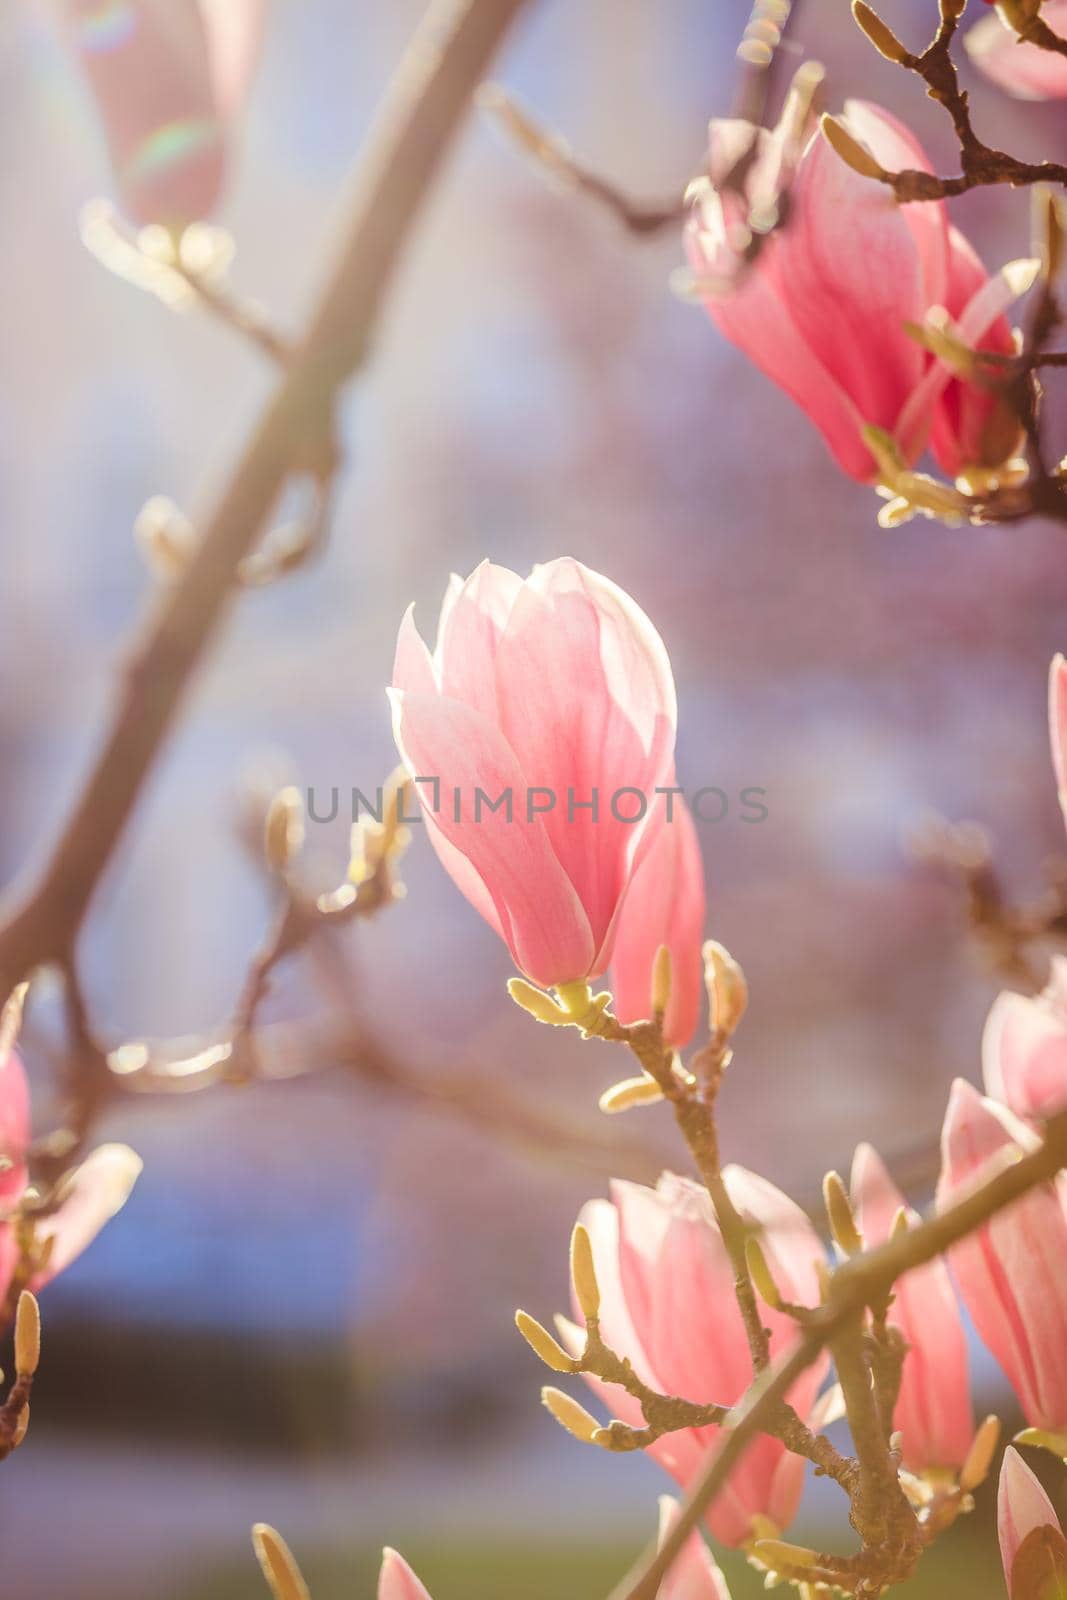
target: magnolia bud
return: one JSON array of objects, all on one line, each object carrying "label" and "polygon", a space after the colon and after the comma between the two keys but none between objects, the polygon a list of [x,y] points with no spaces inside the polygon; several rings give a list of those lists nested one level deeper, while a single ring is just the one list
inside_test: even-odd
[{"label": "magnolia bud", "polygon": [[563,1428],[582,1443],[593,1443],[595,1435],[602,1431],[601,1426],[594,1417],[569,1395],[555,1387],[547,1386],[542,1389],[541,1401]]},{"label": "magnolia bud", "polygon": [[536,1355],[553,1370],[562,1373],[573,1373],[578,1370],[578,1365],[539,1322],[520,1309],[515,1314],[516,1327]]},{"label": "magnolia bud", "polygon": [[570,1255],[570,1266],[572,1280],[579,1305],[587,1321],[595,1321],[599,1316],[600,1298],[590,1237],[584,1225],[577,1223],[572,1233]]},{"label": "magnolia bud", "polygon": [[726,1038],[735,1032],[745,1013],[748,1002],[748,988],[742,967],[718,941],[708,940],[702,948],[706,989],[708,993],[711,1027]]},{"label": "magnolia bud", "polygon": [[672,961],[670,949],[665,945],[659,945],[653,962],[651,989],[651,1008],[653,1017],[660,1023],[663,1019],[670,1002],[672,982]]},{"label": "magnolia bud", "polygon": [[889,176],[885,169],[877,162],[872,153],[851,134],[844,124],[825,112],[820,120],[820,130],[839,157],[851,168],[860,175],[874,179],[883,180]]},{"label": "magnolia bud", "polygon": [[887,59],[898,64],[905,64],[909,59],[909,53],[878,14],[863,0],[852,0],[852,12],[855,21],[878,51]]},{"label": "magnolia bud", "polygon": [[296,1563],[285,1542],[277,1531],[267,1524],[260,1523],[254,1526],[252,1532],[253,1546],[264,1576],[276,1600],[310,1600],[309,1591]]},{"label": "magnolia bud", "polygon": [[779,1291],[759,1241],[751,1235],[746,1241],[745,1248],[746,1261],[750,1277],[757,1292],[766,1304],[773,1309],[780,1309],[782,1303]]},{"label": "magnolia bud", "polygon": [[39,1306],[33,1294],[24,1290],[19,1297],[16,1316],[15,1335],[15,1364],[18,1377],[31,1377],[36,1373],[40,1355],[40,1334],[41,1330]]},{"label": "magnolia bud", "polygon": [[863,1248],[863,1241],[858,1229],[849,1196],[842,1180],[836,1172],[830,1170],[823,1179],[823,1193],[832,1236],[842,1251],[847,1255],[858,1254]]},{"label": "magnolia bud", "polygon": [[1000,1436],[1000,1422],[996,1416],[990,1415],[983,1420],[977,1431],[959,1476],[959,1487],[966,1492],[972,1491],[984,1481],[990,1469]]},{"label": "magnolia bud", "polygon": [[303,801],[298,789],[290,786],[281,790],[270,803],[264,825],[264,853],[266,861],[271,870],[278,873],[284,872],[303,846],[305,835],[305,819]]},{"label": "magnolia bud", "polygon": [[599,1109],[608,1114],[614,1114],[632,1107],[656,1103],[663,1099],[663,1090],[650,1075],[646,1074],[638,1077],[622,1080],[603,1092],[599,1099]]}]

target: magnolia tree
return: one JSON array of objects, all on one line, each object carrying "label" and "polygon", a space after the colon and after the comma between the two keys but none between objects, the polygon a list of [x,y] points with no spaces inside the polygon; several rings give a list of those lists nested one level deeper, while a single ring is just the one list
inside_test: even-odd
[{"label": "magnolia tree", "polygon": [[[599,1103],[610,1116],[666,1102],[680,1137],[678,1168],[651,1187],[621,1180],[583,1206],[570,1239],[570,1311],[551,1331],[520,1309],[517,1331],[553,1375],[540,1399],[579,1445],[614,1456],[646,1451],[679,1491],[660,1500],[658,1535],[610,1600],[726,1600],[712,1545],[740,1548],[771,1583],[871,1597],[906,1580],[998,1462],[999,1422],[974,1416],[960,1303],[1009,1379],[1028,1425],[999,1460],[998,1533],[1011,1600],[1067,1595],[1067,1541],[1024,1452],[1067,1455],[1067,959],[1033,976],[1032,941],[1067,931],[1062,886],[1031,909],[1007,905],[986,856],[961,832],[947,842],[969,885],[974,919],[1017,984],[992,1004],[981,1048],[985,1093],[959,1080],[948,1097],[935,1208],[925,1220],[910,1209],[873,1146],[859,1142],[849,1179],[824,1178],[825,1213],[813,1218],[765,1178],[724,1160],[716,1116],[750,995],[740,963],[708,934],[702,860],[674,749],[679,712],[666,637],[612,580],[563,555],[523,577],[487,562],[446,588],[432,651],[409,612],[400,622],[389,702],[400,763],[376,820],[359,825],[342,882],[310,898],[293,872],[304,832],[300,794],[286,789],[268,806],[261,845],[279,908],[229,1018],[193,1049],[99,1040],[79,986],[77,949],[99,882],[199,662],[237,588],[277,581],[319,547],[343,454],[334,421],[339,392],[363,362],[387,285],[447,146],[475,92],[531,157],[638,233],[677,228],[680,289],[804,411],[827,443],[827,465],[879,491],[883,526],[919,513],[948,523],[1067,517],[1067,478],[1042,416],[1044,374],[1067,361],[1056,345],[1065,165],[1026,162],[983,142],[956,74],[959,42],[1000,93],[1067,97],[1067,0],[1007,0],[961,32],[965,0],[941,0],[930,43],[905,44],[863,0],[852,11],[866,38],[946,109],[959,146],[959,172],[939,176],[908,127],[862,99],[827,113],[819,68],[803,63],[770,121],[787,0],[759,0],[740,45],[740,114],[712,122],[707,162],[676,204],[644,208],[580,164],[560,138],[482,77],[521,0],[458,0],[433,12],[401,65],[364,159],[340,259],[301,337],[285,338],[229,284],[232,243],[210,216],[219,202],[264,21],[258,0],[138,0],[121,7],[66,0],[67,36],[86,68],[115,168],[115,201],[87,208],[83,235],[104,263],[173,306],[199,306],[254,342],[278,370],[277,387],[215,506],[196,522],[162,499],[148,503],[136,529],[160,584],[89,773],[43,866],[11,891],[0,922],[0,1295],[15,1330],[15,1377],[0,1411],[0,1456],[23,1442],[40,1348],[36,1295],[127,1198],[140,1164],[124,1146],[91,1147],[98,1112],[123,1093],[198,1088],[268,1072],[259,1007],[277,967],[323,929],[383,910],[396,893],[406,805],[417,803],[444,871],[505,944],[516,971],[508,993],[544,1032],[567,1027],[619,1057],[620,1078]],[[70,1034],[69,1107],[62,1124],[31,1143],[27,1080],[15,1045],[36,972],[50,966],[62,976]],[[978,187],[1034,185],[1035,241],[1007,265],[984,266],[945,203]],[[841,1529],[824,1550],[788,1541],[807,1473],[830,1478],[840,1493]],[[278,1600],[308,1595],[281,1535],[262,1524],[252,1534],[265,1577]],[[1067,662],[1054,660],[1049,683],[1052,771],[1067,811]],[[379,1600],[426,1600],[427,1591],[399,1554],[384,1552]],[[296,479],[308,486],[306,514],[283,530],[268,528],[280,492]],[[847,1449],[825,1431],[844,1416]]]}]

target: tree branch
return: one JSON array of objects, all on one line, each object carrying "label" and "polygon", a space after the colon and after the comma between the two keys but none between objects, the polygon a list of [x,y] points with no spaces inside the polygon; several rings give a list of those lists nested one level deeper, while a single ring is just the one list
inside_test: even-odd
[{"label": "tree branch", "polygon": [[523,0],[451,0],[432,8],[397,71],[361,164],[346,239],[317,311],[219,499],[183,580],[163,594],[125,666],[118,700],[94,763],[63,832],[40,869],[9,895],[0,918],[0,996],[5,996],[36,966],[67,955],[85,918],[94,891],[118,844],[196,670],[226,614],[241,563],[251,550],[289,475],[301,471],[320,477],[333,466],[333,412],[339,390],[364,361],[392,277],[419,211],[478,81]]}]

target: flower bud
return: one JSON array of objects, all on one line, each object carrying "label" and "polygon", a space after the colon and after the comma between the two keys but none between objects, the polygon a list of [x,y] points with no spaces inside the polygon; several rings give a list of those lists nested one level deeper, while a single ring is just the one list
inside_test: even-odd
[{"label": "flower bud", "polygon": [[40,1355],[40,1315],[38,1303],[33,1294],[24,1290],[19,1297],[16,1316],[15,1337],[15,1364],[18,1377],[31,1377],[36,1373]]},{"label": "flower bud", "polygon": [[748,988],[743,969],[724,946],[716,941],[705,941],[702,952],[712,1029],[725,1037],[731,1037],[741,1022],[748,1005]]},{"label": "flower bud", "polygon": [[879,180],[887,178],[888,174],[866,147],[853,136],[841,122],[828,113],[824,113],[820,120],[820,131],[842,161],[859,175]]},{"label": "flower bud", "polygon": [[274,873],[283,873],[303,847],[305,835],[305,818],[302,796],[297,788],[288,786],[275,795],[268,809],[264,827],[264,855],[268,866]]},{"label": "flower bud", "polygon": [[600,1309],[600,1295],[596,1274],[590,1236],[584,1225],[577,1223],[573,1231],[571,1241],[570,1264],[572,1281],[578,1304],[587,1322],[597,1321]]},{"label": "flower bud", "polygon": [[309,1591],[295,1560],[279,1533],[269,1525],[262,1523],[254,1525],[252,1532],[253,1546],[264,1576],[276,1600],[310,1600]]},{"label": "flower bud", "polygon": [[907,62],[910,54],[883,20],[864,0],[853,0],[852,9],[854,20],[877,50],[887,59],[899,65]]},{"label": "flower bud", "polygon": [[578,1365],[539,1322],[520,1309],[515,1314],[516,1327],[536,1355],[551,1369],[560,1373],[573,1373],[578,1369]]},{"label": "flower bud", "polygon": [[564,1429],[581,1442],[592,1443],[596,1434],[603,1430],[597,1420],[569,1395],[555,1387],[547,1386],[542,1389],[542,1402]]},{"label": "flower bud", "polygon": [[864,1242],[857,1226],[848,1193],[839,1175],[834,1171],[829,1171],[823,1179],[823,1194],[832,1236],[844,1254],[853,1255],[862,1251]]}]

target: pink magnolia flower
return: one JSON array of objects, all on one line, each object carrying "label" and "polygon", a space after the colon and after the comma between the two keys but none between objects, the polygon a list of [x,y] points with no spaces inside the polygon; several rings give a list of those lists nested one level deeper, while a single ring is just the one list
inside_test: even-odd
[{"label": "pink magnolia flower", "polygon": [[[946,307],[964,344],[997,350],[1010,349],[1011,333],[1002,313],[1027,282],[1015,265],[990,280],[940,201],[899,205],[884,185],[849,168],[820,134],[812,134],[792,174],[785,225],[764,239],[746,271],[745,257],[754,240],[733,196],[715,191],[753,134],[747,123],[715,121],[710,126],[709,184],[701,186],[686,232],[687,251],[708,311],[718,329],[807,412],[844,472],[861,481],[875,481],[879,472],[861,431],[872,424],[892,435],[905,462],[913,464],[929,441],[940,464],[954,476],[967,464],[1000,465],[987,456],[1000,450],[1004,434],[994,396],[961,382],[906,331],[906,324],[922,324],[931,308]],[[925,153],[908,129],[875,105],[850,100],[841,121],[886,170],[932,170]],[[774,214],[774,195],[788,166],[788,118],[777,129],[757,134],[757,155],[746,178],[748,210],[755,217]],[[996,412],[997,428],[987,427]]]},{"label": "pink magnolia flower", "polygon": [[536,568],[525,581],[507,569],[483,563],[466,582],[454,578],[442,609],[436,649],[431,656],[408,611],[400,628],[390,700],[397,746],[419,794],[430,838],[452,879],[506,943],[518,969],[546,988],[601,975],[610,962],[624,898],[662,819],[657,795],[673,774],[676,703],[670,664],[662,642],[646,616],[622,589],[567,557]]},{"label": "pink magnolia flower", "polygon": [[[731,1600],[726,1581],[703,1538],[695,1532],[688,1539],[660,1585],[657,1600]],[[679,1516],[679,1504],[673,1497],[665,1495],[659,1498],[659,1542],[661,1546]]]},{"label": "pink magnolia flower", "polygon": [[[734,1404],[752,1380],[751,1357],[733,1286],[733,1271],[706,1191],[688,1179],[665,1173],[654,1190],[632,1182],[614,1181],[611,1201],[593,1200],[579,1215],[590,1235],[601,1299],[600,1330],[609,1346],[631,1362],[639,1377],[657,1391],[702,1403]],[[782,1295],[794,1303],[815,1304],[820,1298],[816,1263],[823,1258],[822,1246],[806,1214],[769,1182],[738,1167],[729,1167],[724,1174],[732,1199],[747,1221],[760,1230],[760,1240]],[[762,1435],[750,1446],[728,1484],[707,1513],[712,1534],[726,1545],[741,1546],[753,1535],[753,1517],[764,1516],[784,1531],[795,1515],[802,1488],[804,1463],[776,1440]],[[714,1426],[665,1434],[647,1452],[685,1489],[698,1472],[722,1430]],[[828,1368],[824,1360],[803,1373],[788,1397],[800,1415],[817,1427],[824,1419],[815,1397]],[[587,1380],[615,1416],[636,1428],[644,1425],[638,1402],[617,1386]],[[797,1323],[786,1315],[760,1307],[775,1356],[792,1346],[798,1337]],[[584,1338],[578,1326],[561,1324],[564,1341],[577,1354]]]},{"label": "pink magnolia flower", "polygon": [[666,944],[672,956],[671,996],[664,1020],[665,1041],[680,1049],[690,1041],[696,1026],[703,988],[702,939],[706,909],[703,863],[695,825],[683,800],[675,796],[670,821],[664,819],[626,897],[615,940],[611,977],[615,1013],[625,1024],[649,1017],[652,968],[659,947]]},{"label": "pink magnolia flower", "polygon": [[[1024,1542],[1038,1530],[1049,1530],[1050,1543],[1060,1547],[1060,1560],[1067,1551],[1054,1508],[1039,1481],[1015,1448],[1008,1448],[1003,1459],[998,1489],[997,1512],[998,1534],[1003,1567],[1010,1600],[1015,1600],[1015,1577],[1016,1559]],[[1042,1570],[1053,1576],[1051,1562],[1042,1563]]]},{"label": "pink magnolia flower", "polygon": [[[59,1274],[90,1244],[102,1227],[123,1206],[143,1166],[133,1151],[123,1145],[104,1145],[95,1150],[61,1185],[55,1209],[36,1220],[35,1237],[40,1246],[52,1241],[45,1268],[30,1279],[29,1288],[37,1291]],[[0,1068],[0,1305],[4,1302],[19,1261],[19,1248],[12,1220],[28,1184],[26,1156],[30,1140],[30,1103],[27,1081],[19,1056],[13,1051]]]},{"label": "pink magnolia flower", "polygon": [[223,182],[230,128],[246,93],[258,47],[265,0],[122,0],[122,4],[101,4],[99,0],[64,0],[68,30],[96,99],[124,208],[135,222],[181,226],[208,217],[216,206]]},{"label": "pink magnolia flower", "polygon": [[[970,1396],[966,1340],[953,1287],[944,1260],[938,1259],[905,1275],[896,1285],[887,1321],[900,1330],[910,1347],[904,1361],[900,1391],[894,1415],[894,1427],[902,1433],[904,1465],[917,1474],[929,1469],[962,1467],[975,1434]],[[886,1243],[904,1201],[879,1156],[869,1144],[857,1148],[851,1174],[851,1195],[859,1226],[868,1247]],[[908,1211],[910,1221],[919,1221],[915,1213]]]},{"label": "pink magnolia flower", "polygon": [[[1067,1188],[1062,1177],[1055,1183],[1033,1190],[953,1247],[948,1257],[963,1299],[978,1332],[1007,1375],[1030,1425],[1059,1432],[1067,1426],[1067,1280],[1062,1267],[1067,1255]],[[964,1080],[955,1080],[942,1132],[942,1169],[936,1198],[941,1208],[980,1181],[991,1165],[1035,1147],[1036,1135],[1007,1108],[983,1097]]]},{"label": "pink magnolia flower", "polygon": [[[1067,97],[1067,57],[1020,40],[1015,30],[994,10],[966,31],[964,42],[974,64],[996,84],[1019,98],[1036,100]],[[1041,9],[1041,19],[1055,33],[1067,38],[1067,0],[1046,0]]]},{"label": "pink magnolia flower", "polygon": [[378,1589],[378,1600],[431,1600],[429,1593],[400,1554],[388,1546],[383,1552]]},{"label": "pink magnolia flower", "polygon": [[1023,1118],[1041,1118],[1067,1106],[1067,958],[1057,955],[1052,959],[1050,980],[1045,990],[1035,998],[1004,990],[994,1002],[985,1025],[982,1047],[984,1080],[987,1093]]}]

